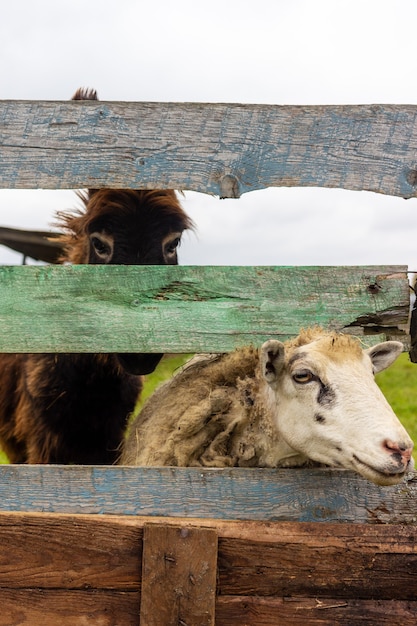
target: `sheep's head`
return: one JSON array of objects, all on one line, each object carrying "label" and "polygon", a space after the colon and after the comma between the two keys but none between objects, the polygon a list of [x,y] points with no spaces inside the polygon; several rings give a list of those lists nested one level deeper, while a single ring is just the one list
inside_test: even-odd
[{"label": "sheep's head", "polygon": [[388,367],[402,351],[402,344],[394,341],[385,342],[371,348],[363,350],[355,339],[343,335],[325,334],[305,343],[300,342],[296,345],[287,345],[275,340],[268,341],[261,347],[260,358],[261,371],[270,388],[275,423],[280,434],[291,448],[309,459],[331,466],[354,470],[375,483],[382,485],[396,484],[413,466],[412,455],[413,443],[391,408],[374,380],[374,374]]}]

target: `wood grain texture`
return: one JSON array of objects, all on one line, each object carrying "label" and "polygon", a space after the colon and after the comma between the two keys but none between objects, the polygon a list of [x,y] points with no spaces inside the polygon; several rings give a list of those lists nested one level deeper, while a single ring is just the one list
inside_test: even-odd
[{"label": "wood grain texture", "polygon": [[403,626],[415,626],[417,619],[417,602],[391,601],[382,601],[378,599],[366,600],[349,599],[343,600],[332,598],[265,598],[243,597],[220,597],[216,601],[216,626],[234,626],[238,625],[251,626],[318,626],[362,626],[366,624],[373,626],[392,626],[397,623]]},{"label": "wood grain texture", "polygon": [[137,626],[140,601],[139,592],[101,591],[83,591],[63,589],[58,590],[46,589],[0,589],[0,626]]},{"label": "wood grain texture", "polygon": [[268,338],[285,339],[298,334],[300,328],[317,324],[362,335],[383,332],[405,338],[403,325],[408,321],[410,297],[406,266],[332,267],[244,267],[68,266],[28,267],[0,267],[0,351],[7,352],[223,352],[248,343],[259,345]]},{"label": "wood grain texture", "polygon": [[[0,624],[98,624],[123,626],[138,625],[140,593],[142,607],[141,624],[200,626],[213,623],[214,599],[216,607],[216,625],[305,624],[392,624],[393,615],[398,623],[414,625],[417,615],[417,562],[416,525],[395,524],[379,525],[362,524],[231,521],[208,519],[145,518],[137,516],[0,513],[0,533],[3,538],[0,562]],[[126,570],[119,567],[121,543],[127,557]],[[217,549],[218,553],[217,591],[215,600]],[[142,582],[140,566],[143,554]],[[142,536],[145,546],[142,552]]]},{"label": "wood grain texture", "polygon": [[189,626],[214,626],[214,619],[217,569],[217,533],[212,529],[177,527],[165,525],[149,525],[144,528],[142,572],[142,587],[140,617],[140,623],[147,626],[177,626],[183,624]]},{"label": "wood grain texture", "polygon": [[285,521],[396,523],[415,524],[417,520],[417,474],[411,474],[408,480],[392,487],[379,487],[348,471],[312,469],[291,469],[285,470],[237,468],[227,469],[53,466],[24,466],[2,465],[0,469],[0,511],[80,513],[174,517]]},{"label": "wood grain texture", "polygon": [[1,556],[0,561],[0,588],[32,588],[55,589],[63,588],[76,590],[95,589],[123,591],[138,591],[140,587],[140,574],[138,565],[142,557],[142,529],[127,525],[115,524],[110,518],[104,523],[80,517],[13,515],[0,515]]},{"label": "wood grain texture", "polygon": [[244,192],[274,186],[319,186],[372,191],[409,198],[417,196],[417,176],[415,162],[417,143],[417,107],[413,105],[301,106],[181,103],[60,102],[0,101],[0,186],[8,188],[73,188],[88,187],[179,188],[211,193],[225,197],[237,197]]},{"label": "wood grain texture", "polygon": [[291,596],[371,599],[375,598],[389,600],[395,599],[416,600],[417,584],[417,563],[416,526],[392,525],[373,526],[369,524],[327,524],[319,525],[314,523],[298,524],[286,524],[276,527],[275,536],[266,541],[259,539],[255,531],[252,538],[219,538],[219,569],[218,594],[223,595],[251,595],[287,597]]}]

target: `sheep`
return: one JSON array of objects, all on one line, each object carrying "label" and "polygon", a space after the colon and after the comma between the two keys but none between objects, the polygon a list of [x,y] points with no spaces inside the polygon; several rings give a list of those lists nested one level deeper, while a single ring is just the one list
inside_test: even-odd
[{"label": "sheep", "polygon": [[118,462],[123,465],[159,466],[256,467],[289,467],[317,464],[353,470],[378,485],[391,485],[400,481],[413,466],[412,455],[413,443],[376,384],[374,374],[388,367],[402,351],[401,342],[389,341],[363,350],[358,338],[317,328],[301,330],[298,337],[283,343],[274,339],[265,342],[259,351],[252,347],[243,347],[229,354],[196,356],[152,395],[132,424]]}]

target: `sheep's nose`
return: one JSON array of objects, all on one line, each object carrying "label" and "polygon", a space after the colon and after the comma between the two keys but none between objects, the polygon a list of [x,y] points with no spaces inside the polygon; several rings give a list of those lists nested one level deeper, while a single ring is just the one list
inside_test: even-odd
[{"label": "sheep's nose", "polygon": [[412,454],[413,448],[413,444],[407,444],[402,442],[398,443],[388,439],[384,441],[384,447],[397,461],[402,463],[406,465],[410,462]]}]

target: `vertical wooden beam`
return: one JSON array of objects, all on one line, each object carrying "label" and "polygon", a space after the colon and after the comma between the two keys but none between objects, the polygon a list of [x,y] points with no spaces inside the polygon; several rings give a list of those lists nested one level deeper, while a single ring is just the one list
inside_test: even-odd
[{"label": "vertical wooden beam", "polygon": [[217,567],[217,531],[213,529],[184,526],[171,526],[155,524],[144,526],[142,572],[142,584],[140,618],[140,626],[215,626],[215,602]]}]

